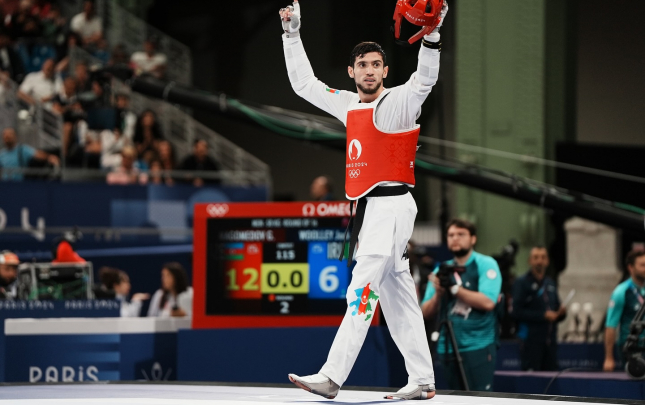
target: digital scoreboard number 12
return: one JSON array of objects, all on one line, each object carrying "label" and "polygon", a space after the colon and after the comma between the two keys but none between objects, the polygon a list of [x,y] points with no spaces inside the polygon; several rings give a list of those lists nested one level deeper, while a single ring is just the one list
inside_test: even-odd
[{"label": "digital scoreboard number 12", "polygon": [[260,275],[262,267],[263,251],[263,247],[262,243],[243,243],[228,243],[224,245],[225,269],[225,282],[227,297],[235,299],[260,299],[262,295],[260,284]]}]

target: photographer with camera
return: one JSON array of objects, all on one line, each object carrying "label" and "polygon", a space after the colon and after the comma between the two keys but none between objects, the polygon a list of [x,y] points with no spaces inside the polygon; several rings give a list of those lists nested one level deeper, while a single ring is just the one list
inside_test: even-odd
[{"label": "photographer with camera", "polygon": [[530,270],[524,275],[518,278],[513,286],[513,308],[512,315],[518,322],[518,331],[517,336],[522,340],[521,351],[521,370],[544,371],[554,371],[558,370],[557,359],[557,324],[566,318],[566,307],[561,305],[556,286],[554,280],[545,274],[549,263],[548,250],[542,246],[535,246],[530,250],[529,261]]},{"label": "photographer with camera", "polygon": [[[491,257],[475,252],[473,248],[477,241],[476,227],[466,220],[454,219],[447,225],[447,242],[449,250],[453,253],[454,259],[439,265],[429,277],[429,281],[422,305],[422,311],[425,318],[432,318],[438,315],[441,322],[438,349],[438,353],[443,356],[443,362],[449,389],[481,391],[491,391],[496,361],[496,335],[497,319],[494,311],[501,291],[502,278],[497,262]],[[461,358],[461,365],[453,357]],[[456,343],[456,352],[451,341]],[[450,335],[452,329],[454,338]]]},{"label": "photographer with camera", "polygon": [[[616,365],[614,353],[616,347],[621,354],[630,333],[630,326],[640,308],[645,302],[645,251],[633,250],[628,253],[626,260],[626,265],[631,277],[617,286],[613,292],[609,304],[605,327],[605,359],[603,367],[603,371],[613,371]],[[644,338],[644,333],[638,339],[642,345]]]}]

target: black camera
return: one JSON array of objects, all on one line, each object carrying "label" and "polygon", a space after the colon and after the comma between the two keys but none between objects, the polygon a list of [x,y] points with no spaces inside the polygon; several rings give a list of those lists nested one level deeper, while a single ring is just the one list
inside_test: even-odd
[{"label": "black camera", "polygon": [[465,273],[466,269],[464,266],[458,266],[454,264],[450,264],[445,262],[440,264],[439,269],[437,276],[440,282],[440,286],[447,289],[458,283],[455,278],[455,274]]}]

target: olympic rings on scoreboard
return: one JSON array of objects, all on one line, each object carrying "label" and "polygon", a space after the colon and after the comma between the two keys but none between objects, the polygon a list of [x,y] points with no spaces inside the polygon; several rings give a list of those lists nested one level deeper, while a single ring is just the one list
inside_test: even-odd
[{"label": "olympic rings on scoreboard", "polygon": [[228,212],[230,207],[226,204],[209,204],[207,207],[207,213],[212,217],[221,217],[225,216]]},{"label": "olympic rings on scoreboard", "polygon": [[360,174],[360,169],[356,169],[354,170],[350,170],[348,174],[350,178],[357,178]]}]

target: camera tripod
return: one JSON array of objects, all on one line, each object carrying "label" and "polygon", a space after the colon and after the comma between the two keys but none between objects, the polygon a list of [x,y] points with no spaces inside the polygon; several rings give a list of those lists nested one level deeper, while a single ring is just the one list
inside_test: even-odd
[{"label": "camera tripod", "polygon": [[[456,360],[458,367],[463,387],[465,391],[470,391],[463,364],[463,361],[459,350],[454,332],[454,326],[448,315],[448,299],[445,295],[441,300],[441,315],[439,324],[437,330],[438,336],[440,336],[443,328],[446,327],[446,337],[444,340],[445,349],[444,354],[444,364],[451,362]],[[452,345],[454,357],[450,357],[449,344]]]},{"label": "camera tripod", "polygon": [[626,371],[629,376],[633,378],[640,379],[645,378],[645,360],[642,355],[645,350],[641,342],[641,336],[645,328],[645,304],[643,304],[633,319],[630,325],[630,334],[628,335],[626,343],[624,344],[623,351],[627,362]]}]

